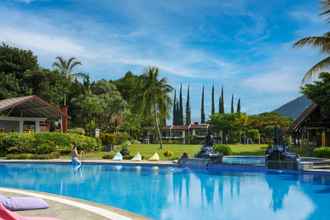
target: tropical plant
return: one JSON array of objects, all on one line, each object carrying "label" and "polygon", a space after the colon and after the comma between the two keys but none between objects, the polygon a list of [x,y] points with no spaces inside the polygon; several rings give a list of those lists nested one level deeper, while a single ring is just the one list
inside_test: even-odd
[{"label": "tropical plant", "polygon": [[[69,80],[69,81],[73,81],[76,77],[77,76],[73,73],[73,69],[77,66],[82,64],[80,61],[73,57],[72,57],[67,60],[66,60],[62,57],[58,56],[57,58],[56,56],[56,60],[53,64],[53,67],[59,71],[59,72],[65,76],[65,78]],[[67,104],[67,94],[64,94],[64,106],[68,105]]]},{"label": "tropical plant", "polygon": [[160,144],[160,148],[162,148],[162,142],[160,129],[160,125],[164,125],[165,121],[168,116],[171,103],[171,99],[169,95],[172,91],[172,87],[168,84],[165,78],[158,79],[159,77],[159,69],[155,67],[151,67],[147,69],[143,75],[143,94],[142,98],[143,108],[142,112],[145,118],[150,118],[148,117],[153,116],[154,120],[154,124],[158,134]]},{"label": "tropical plant", "polygon": [[[323,54],[324,52],[327,56],[327,57],[323,59],[309,69],[305,74],[303,78],[302,83],[304,83],[312,77],[315,76],[319,76],[320,71],[325,68],[330,66],[330,32],[328,32],[320,36],[311,36],[303,38],[294,43],[294,47],[303,47],[308,45],[314,47],[319,48]],[[321,0],[324,9],[321,15],[326,15],[327,17],[330,13],[330,0],[323,0],[322,2]]]},{"label": "tropical plant", "polygon": [[323,116],[330,117],[330,98],[329,100],[330,94],[330,73],[324,72],[320,74],[320,81],[316,81],[311,84],[307,84],[302,88],[303,92],[308,98],[312,100],[317,104],[319,105]]},{"label": "tropical plant", "polygon": [[74,57],[72,57],[67,60],[62,57],[58,56],[57,58],[56,56],[56,60],[53,64],[53,67],[58,70],[68,78],[68,79],[72,77],[73,75],[73,70],[76,66],[81,65],[82,65],[82,63]]}]

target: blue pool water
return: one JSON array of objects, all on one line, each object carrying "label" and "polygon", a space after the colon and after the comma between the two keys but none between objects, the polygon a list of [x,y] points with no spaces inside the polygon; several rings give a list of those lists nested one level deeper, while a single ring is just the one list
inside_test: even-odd
[{"label": "blue pool water", "polygon": [[184,219],[195,220],[203,219],[208,220],[216,219],[233,220],[247,219],[252,220],[273,220],[277,219],[286,220],[330,220],[330,176],[325,175],[270,172],[236,171],[226,170],[209,171],[203,170],[191,170],[186,168],[164,167],[160,168],[110,165],[83,165],[80,171],[75,171],[71,165],[57,164],[0,164],[0,186],[40,191],[75,197],[109,205],[131,211],[155,220],[180,220]]},{"label": "blue pool water", "polygon": [[223,163],[228,164],[232,164],[247,165],[264,166],[265,166],[265,157],[261,156],[224,156],[223,159]]}]

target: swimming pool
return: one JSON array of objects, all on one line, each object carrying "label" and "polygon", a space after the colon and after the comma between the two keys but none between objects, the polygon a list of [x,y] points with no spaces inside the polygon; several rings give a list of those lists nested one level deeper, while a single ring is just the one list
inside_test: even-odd
[{"label": "swimming pool", "polygon": [[262,166],[265,166],[265,157],[263,156],[224,156],[223,159],[223,163],[228,164],[249,165]]},{"label": "swimming pool", "polygon": [[215,171],[205,170],[191,170],[186,168],[168,167],[160,167],[125,165],[93,164],[84,165],[76,172],[70,164],[14,164],[0,164],[0,186],[41,191],[84,199],[124,209],[157,220],[177,220],[188,219],[195,220],[203,219],[207,220],[220,219],[230,220],[247,219],[255,220],[260,219],[270,220],[279,219],[301,220],[299,219],[318,220],[329,219],[330,213],[330,176],[315,174],[303,174],[280,172],[255,172],[251,170],[242,171],[226,170],[219,169]]}]

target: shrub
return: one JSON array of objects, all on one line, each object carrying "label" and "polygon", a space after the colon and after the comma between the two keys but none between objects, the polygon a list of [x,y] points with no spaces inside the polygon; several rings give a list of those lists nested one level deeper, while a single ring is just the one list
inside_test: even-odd
[{"label": "shrub", "polygon": [[57,152],[53,152],[49,154],[31,154],[27,153],[17,154],[8,154],[6,155],[6,159],[17,159],[21,160],[28,159],[34,159],[43,160],[52,159],[56,159],[60,157],[60,154]]},{"label": "shrub", "polygon": [[137,140],[132,140],[132,144],[141,144],[141,141]]},{"label": "shrub", "polygon": [[130,155],[130,153],[127,147],[123,146],[125,147],[122,147],[121,151],[120,149],[120,153],[121,153],[123,157],[129,157]]},{"label": "shrub", "polygon": [[69,129],[68,132],[71,133],[76,134],[85,135],[85,132],[84,128],[71,128],[73,129]]},{"label": "shrub", "polygon": [[318,147],[320,148],[316,148],[313,150],[314,156],[319,157],[326,158],[330,158],[330,147]]},{"label": "shrub", "polygon": [[34,155],[26,153],[25,154],[21,153],[23,154],[8,154],[6,155],[6,159],[32,159],[32,156]]},{"label": "shrub", "polygon": [[168,151],[166,151],[162,154],[166,157],[172,157],[173,156],[173,152],[166,150]]},{"label": "shrub", "polygon": [[124,158],[122,159],[126,160],[130,160],[134,157],[130,155],[126,155],[122,157]]},{"label": "shrub", "polygon": [[19,154],[23,153],[36,154],[49,154],[53,152],[66,150],[67,151],[71,150],[71,145],[76,144],[79,150],[87,151],[93,151],[99,149],[100,144],[96,138],[76,134],[52,132],[46,132],[44,133],[7,133],[0,136],[0,151],[3,154]]},{"label": "shrub", "polygon": [[113,151],[112,153],[106,154],[102,156],[102,159],[112,159],[114,157],[115,153]]},{"label": "shrub", "polygon": [[67,155],[71,154],[71,149],[63,149],[59,150],[60,155]]},{"label": "shrub", "polygon": [[60,156],[61,155],[57,152],[53,152],[49,154],[34,154],[32,155],[32,159],[44,160],[51,159],[58,159]]},{"label": "shrub", "polygon": [[100,137],[103,145],[118,145],[123,143],[129,139],[129,135],[127,133],[119,132],[117,133],[102,133]]},{"label": "shrub", "polygon": [[232,151],[230,147],[226,145],[216,145],[215,147],[215,151],[219,153],[222,153],[224,155],[231,155],[232,153]]},{"label": "shrub", "polygon": [[49,154],[56,151],[56,147],[53,146],[57,146],[53,143],[43,143],[41,144],[37,146],[36,145],[35,153],[38,154]]}]

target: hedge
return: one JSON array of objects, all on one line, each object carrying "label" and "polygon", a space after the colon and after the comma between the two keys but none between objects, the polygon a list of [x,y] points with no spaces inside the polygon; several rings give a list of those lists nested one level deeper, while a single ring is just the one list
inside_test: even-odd
[{"label": "hedge", "polygon": [[32,159],[43,160],[54,159],[58,159],[60,156],[61,155],[57,152],[52,152],[54,153],[46,154],[31,154],[27,153],[15,154],[8,154],[6,155],[6,159],[15,159],[19,160]]},{"label": "hedge", "polygon": [[318,147],[320,148],[316,148],[313,150],[314,156],[324,158],[330,158],[330,147]]},{"label": "hedge", "polygon": [[100,145],[99,141],[95,138],[77,134],[68,133],[48,132],[42,133],[4,133],[0,134],[0,154],[4,155],[9,154],[18,154],[22,153],[35,154],[49,154],[53,152],[69,151],[71,149],[71,145],[74,144],[78,147],[79,150],[83,150],[87,152],[97,150],[99,149]]},{"label": "hedge", "polygon": [[232,151],[230,147],[226,145],[222,145],[220,144],[215,146],[215,151],[224,155],[231,155],[232,153]]}]

